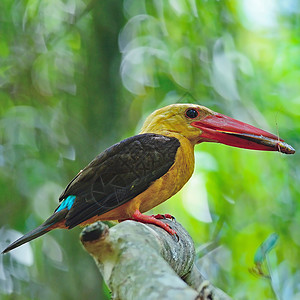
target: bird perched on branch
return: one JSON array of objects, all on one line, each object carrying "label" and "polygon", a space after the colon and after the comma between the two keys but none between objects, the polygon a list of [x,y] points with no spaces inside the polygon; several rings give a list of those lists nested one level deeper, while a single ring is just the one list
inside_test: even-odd
[{"label": "bird perched on branch", "polygon": [[158,225],[171,234],[177,233],[161,220],[162,215],[148,216],[143,213],[160,204],[178,192],[190,178],[194,169],[194,145],[204,142],[216,142],[236,147],[256,150],[277,151],[288,154],[292,154],[296,151],[281,139],[274,135],[255,127],[215,112],[203,106],[188,104],[173,104],[157,110],[147,118],[141,130],[140,134],[126,139],[110,147],[100,154],[88,165],[75,176],[59,197],[60,204],[53,213],[43,224],[20,238],[7,247],[3,252],[3,254],[56,228],[63,228],[70,229],[78,225],[86,225],[99,220],[125,220],[129,219]]}]

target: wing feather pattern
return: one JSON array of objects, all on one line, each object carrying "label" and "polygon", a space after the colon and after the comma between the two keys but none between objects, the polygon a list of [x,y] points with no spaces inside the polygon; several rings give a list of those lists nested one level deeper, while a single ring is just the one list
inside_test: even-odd
[{"label": "wing feather pattern", "polygon": [[112,146],[100,154],[70,182],[60,197],[60,201],[71,195],[75,195],[76,199],[66,217],[66,226],[72,228],[96,215],[101,215],[125,203],[144,191],[157,179],[164,175],[174,163],[177,150],[180,144],[177,138],[155,134],[147,133],[128,138]]}]

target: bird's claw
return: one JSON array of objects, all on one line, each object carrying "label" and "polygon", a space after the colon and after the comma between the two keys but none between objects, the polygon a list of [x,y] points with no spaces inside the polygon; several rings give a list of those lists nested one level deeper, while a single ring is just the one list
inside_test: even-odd
[{"label": "bird's claw", "polygon": [[176,231],[171,227],[173,226],[171,226],[167,224],[167,225],[170,229],[169,234],[170,232],[171,236],[175,236],[177,240],[178,243],[179,241],[179,236]]},{"label": "bird's claw", "polygon": [[[151,215],[151,217],[152,217],[159,220],[160,219],[165,219],[163,220],[170,219],[175,222],[176,222],[176,218],[170,214],[158,214],[154,215]],[[172,226],[171,226],[167,224],[165,225],[170,228],[170,230],[166,230],[169,234],[176,237],[178,243],[179,240],[179,237],[176,231],[174,230],[173,230]]]},{"label": "bird's claw", "polygon": [[161,215],[161,214],[149,216],[148,215],[144,215],[138,210],[136,210],[133,215],[129,218],[126,220],[132,220],[148,224],[153,224],[159,226],[171,235],[175,235],[177,239],[177,241],[179,241],[179,237],[176,232],[170,225],[166,223],[161,221],[160,219],[166,219],[168,218],[175,219],[174,217],[169,214]]},{"label": "bird's claw", "polygon": [[155,215],[150,215],[153,217],[157,219],[171,219],[171,220],[176,222],[176,218],[170,214],[157,214]]}]

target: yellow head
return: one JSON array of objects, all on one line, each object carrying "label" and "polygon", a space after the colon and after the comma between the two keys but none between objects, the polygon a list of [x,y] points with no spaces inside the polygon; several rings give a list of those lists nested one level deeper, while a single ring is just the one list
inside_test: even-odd
[{"label": "yellow head", "polygon": [[[176,133],[188,139],[193,144],[198,143],[199,139],[199,129],[191,125],[192,122],[199,120],[209,115],[213,115],[215,113],[213,111],[203,106],[192,104],[173,104],[157,110],[150,114],[145,121],[140,133],[155,133],[159,134],[168,135],[171,133]],[[195,117],[194,118],[189,117],[189,110],[193,111],[198,112],[198,116]],[[193,116],[191,112],[191,116],[193,117]]]}]

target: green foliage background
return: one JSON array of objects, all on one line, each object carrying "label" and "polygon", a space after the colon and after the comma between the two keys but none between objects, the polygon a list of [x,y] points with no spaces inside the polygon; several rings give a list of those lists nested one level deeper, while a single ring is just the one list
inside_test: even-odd
[{"label": "green foliage background", "polygon": [[[260,0],[168,0],[111,1],[61,0],[0,0],[0,245],[3,250],[8,241],[35,227],[51,214],[57,205],[57,198],[69,180],[95,156],[113,143],[137,133],[145,117],[155,109],[171,103],[182,102],[200,103],[217,111],[277,134],[299,150],[300,124],[300,69],[299,1]],[[185,226],[192,236],[199,251],[201,269],[214,284],[223,289],[235,299],[300,299],[300,258],[299,155],[288,156],[277,153],[249,151],[215,144],[203,144],[196,147],[196,170],[191,182],[175,197],[154,209],[154,213],[171,213]],[[0,299],[109,299],[109,294],[92,260],[78,243],[79,228],[69,231],[57,230],[7,255],[0,257]],[[253,275],[254,257],[257,248],[274,231],[280,236],[277,245],[268,255],[268,264],[273,280]]]}]

